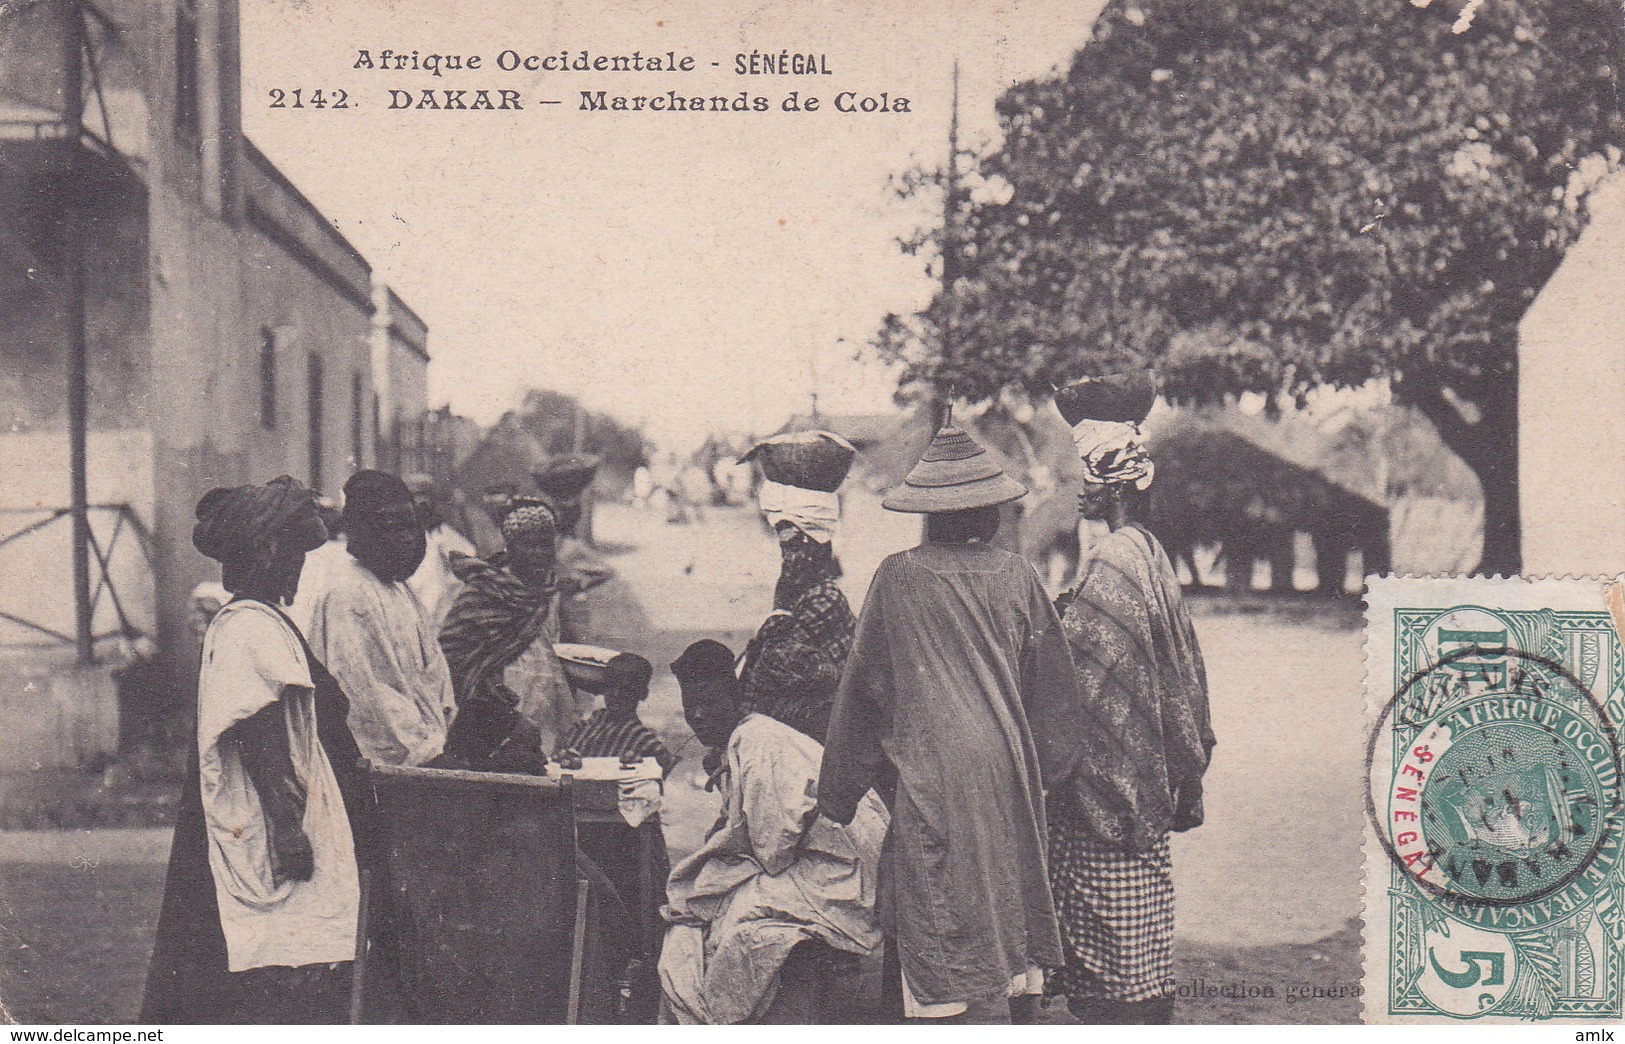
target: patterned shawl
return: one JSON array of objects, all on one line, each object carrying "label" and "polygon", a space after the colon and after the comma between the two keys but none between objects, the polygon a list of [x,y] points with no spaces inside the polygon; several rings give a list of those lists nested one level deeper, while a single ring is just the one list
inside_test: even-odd
[{"label": "patterned shawl", "polygon": [[439,640],[451,671],[454,692],[460,704],[475,695],[490,697],[502,681],[503,671],[540,637],[549,615],[556,587],[552,582],[538,588],[525,583],[505,567],[505,556],[500,553],[487,560],[460,555],[451,556],[451,569],[465,585],[445,620]]},{"label": "patterned shawl", "polygon": [[1209,718],[1205,669],[1173,567],[1155,536],[1136,526],[1125,526],[1101,541],[1081,567],[1080,581],[1061,621],[1079,677],[1079,702],[1071,707],[1045,701],[1029,711],[1048,790],[1057,797],[1056,806],[1090,836],[1105,844],[1141,851],[1151,850],[1169,830],[1186,830],[1202,823],[1201,783],[1214,741]]},{"label": "patterned shawl", "polygon": [[794,528],[781,532],[782,570],[775,592],[775,607],[747,648],[742,676],[745,700],[752,709],[770,716],[823,743],[835,694],[855,634],[856,620],[848,602],[834,580],[839,570],[827,544],[819,544]]}]

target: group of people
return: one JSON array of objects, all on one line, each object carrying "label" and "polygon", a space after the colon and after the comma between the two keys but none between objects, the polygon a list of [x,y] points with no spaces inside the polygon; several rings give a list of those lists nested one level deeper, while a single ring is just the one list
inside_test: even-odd
[{"label": "group of people", "polygon": [[[197,739],[180,805],[141,1018],[158,1023],[343,1021],[349,1014],[349,963],[356,953],[361,869],[385,875],[378,828],[360,776],[363,759],[381,765],[545,773],[548,750],[647,757],[670,764],[664,745],[636,719],[653,671],[645,659],[624,653],[610,661],[598,686],[572,685],[554,647],[586,624],[583,595],[609,573],[574,536],[597,458],[571,455],[553,460],[535,476],[538,495],[512,497],[491,511],[502,546],[482,557],[438,516],[429,483],[372,470],[357,472],[345,485],[342,511],[335,520],[311,491],[285,475],[268,484],[213,489],[198,502],[192,541],[200,552],[220,563],[222,588],[203,636],[197,698]],[[368,1017],[413,1020],[412,997],[390,993],[385,973]],[[400,958],[386,916],[375,918],[371,942],[385,971]]]},{"label": "group of people", "polygon": [[1080,513],[1110,528],[1083,563],[1077,587],[1053,605],[1028,561],[993,545],[1003,506],[1026,493],[967,432],[946,425],[883,507],[925,515],[925,542],[881,563],[857,618],[838,589],[832,543],[851,446],[827,431],[778,436],[752,451],[764,470],[759,501],[784,555],[772,612],[739,660],[711,640],[692,645],[675,665],[690,726],[715,757],[724,811],[701,849],[671,872],[666,915],[671,924],[660,968],[667,1001],[680,1022],[778,1022],[815,1009],[832,965],[881,952],[889,1013],[908,1020],[1029,1023],[1042,992],[1064,995],[1074,1016],[1086,1022],[1159,1023],[1172,1018],[1173,903],[1169,835],[1202,823],[1202,780],[1213,746],[1202,660],[1174,570],[1156,538],[1137,521],[1155,471],[1138,431],[1157,395],[1154,374],[1140,372],[1075,382],[1055,395],[1083,465]]},{"label": "group of people", "polygon": [[[1138,518],[1155,471],[1138,434],[1157,392],[1154,376],[1145,372],[1075,382],[1055,395],[1084,467],[1080,512],[1110,527],[1082,565],[1077,587],[1053,604],[1029,562],[994,545],[1001,507],[1026,493],[966,431],[945,425],[883,506],[925,516],[925,541],[882,562],[857,617],[841,591],[834,543],[853,446],[828,431],[769,438],[742,459],[762,467],[759,504],[782,552],[771,612],[740,655],[713,639],[693,643],[671,666],[721,814],[697,851],[669,870],[657,964],[663,1013],[680,1023],[829,1021],[831,982],[879,953],[890,1013],[913,1021],[1030,1022],[1041,993],[1064,994],[1075,1017],[1094,1022],[1165,1022],[1171,1017],[1173,904],[1169,835],[1202,823],[1202,779],[1213,745],[1202,660],[1172,565]],[[621,653],[604,671],[603,707],[568,676],[554,646],[584,637],[583,592],[608,574],[573,535],[596,460],[569,457],[536,477],[540,495],[489,498],[490,533],[471,546],[437,518],[426,488],[374,470],[348,480],[336,546],[310,492],[291,479],[210,492],[198,503],[194,544],[220,564],[228,598],[206,628],[199,680],[197,742],[177,826],[142,1018],[154,1022],[342,1021],[359,908],[358,867],[382,871],[358,770],[362,760],[397,765],[545,773],[549,755],[651,757],[669,774],[677,760],[637,716],[654,670],[645,658]],[[371,941],[386,968],[393,956],[386,915]],[[412,1018],[411,997],[398,996],[374,1017]],[[595,859],[614,862],[613,839],[582,837]]]}]

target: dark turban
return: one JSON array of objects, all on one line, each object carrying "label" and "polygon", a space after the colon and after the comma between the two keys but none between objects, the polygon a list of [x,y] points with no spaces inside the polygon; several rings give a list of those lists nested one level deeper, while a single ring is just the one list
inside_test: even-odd
[{"label": "dark turban", "polygon": [[390,509],[411,509],[413,502],[412,494],[404,482],[397,476],[380,471],[364,470],[354,474],[345,484],[343,514],[347,523],[353,519],[371,519]]},{"label": "dark turban", "polygon": [[691,644],[670,667],[678,681],[685,706],[707,703],[720,698],[737,701],[739,697],[739,682],[734,672],[735,657],[728,647],[714,640],[704,639]]},{"label": "dark turban", "polygon": [[322,545],[328,539],[311,491],[289,476],[282,476],[266,484],[212,489],[200,499],[195,512],[197,520],[193,533],[193,543],[201,553],[224,564],[243,565],[266,561],[280,548],[296,546],[300,552],[308,552]]}]

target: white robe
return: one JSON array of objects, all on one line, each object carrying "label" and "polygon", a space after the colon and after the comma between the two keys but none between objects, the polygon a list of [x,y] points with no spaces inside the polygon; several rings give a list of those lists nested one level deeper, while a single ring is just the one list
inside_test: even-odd
[{"label": "white robe", "polygon": [[339,535],[306,554],[294,603],[286,609],[287,615],[303,633],[308,636],[314,607],[330,585],[335,569],[351,559],[344,536]]},{"label": "white robe", "polygon": [[835,949],[861,955],[873,954],[882,940],[874,915],[880,854],[888,823],[884,807],[872,790],[861,802],[849,827],[818,817],[802,843],[802,825],[816,805],[817,778],[823,750],[818,742],[770,717],[752,713],[737,726],[727,747],[723,815],[700,849],[672,870],[663,916],[671,923],[659,963],[662,986],[680,1023],[739,1023],[767,1009],[776,993],[778,972],[793,946],[804,940],[820,940]]},{"label": "white robe", "polygon": [[371,760],[388,765],[421,766],[442,753],[455,707],[450,672],[435,634],[431,633],[418,600],[404,582],[384,583],[349,555],[333,566],[328,583],[312,608],[308,637],[313,651],[339,683],[352,704],[348,721],[362,755]]},{"label": "white robe", "polygon": [[[198,728],[202,801],[209,840],[209,858],[231,972],[267,966],[299,966],[352,960],[360,896],[352,834],[334,773],[318,738],[310,667],[296,636],[274,609],[247,600],[229,603],[215,616],[205,635],[199,683]],[[309,881],[272,883],[268,829],[261,803],[233,742],[220,742],[227,729],[280,699],[284,709],[292,764],[307,793],[302,826],[312,846],[315,872]]]},{"label": "white robe", "polygon": [[426,534],[427,549],[423,561],[416,572],[406,582],[420,602],[429,625],[430,634],[437,636],[463,584],[452,571],[450,562],[453,553],[471,556],[475,555],[475,546],[448,524],[442,523]]}]

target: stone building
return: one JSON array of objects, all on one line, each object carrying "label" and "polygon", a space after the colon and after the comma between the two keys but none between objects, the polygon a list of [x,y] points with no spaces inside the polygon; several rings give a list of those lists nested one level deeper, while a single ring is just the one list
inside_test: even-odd
[{"label": "stone building", "polygon": [[[423,454],[427,329],[399,296],[376,283],[367,261],[242,132],[236,0],[38,0],[0,6],[0,402],[0,650],[10,667],[0,700],[0,766],[86,763],[116,748],[119,721],[111,673],[132,656],[155,661],[180,677],[191,670],[197,645],[188,622],[189,593],[216,571],[190,544],[193,505],[207,488],[291,474],[332,495],[355,469],[380,463],[408,468]],[[76,537],[76,501],[88,522]]]}]

